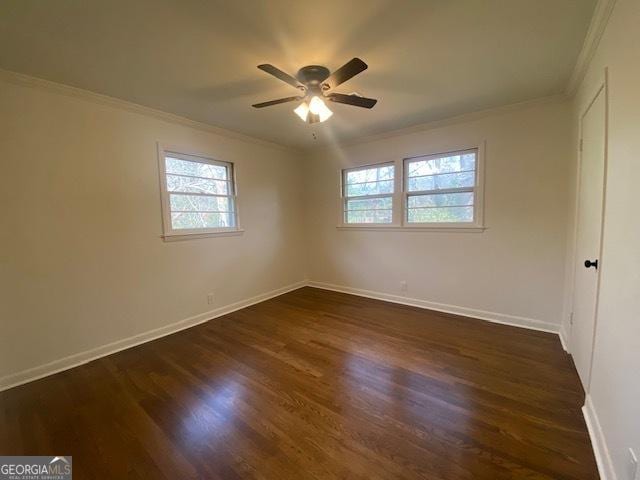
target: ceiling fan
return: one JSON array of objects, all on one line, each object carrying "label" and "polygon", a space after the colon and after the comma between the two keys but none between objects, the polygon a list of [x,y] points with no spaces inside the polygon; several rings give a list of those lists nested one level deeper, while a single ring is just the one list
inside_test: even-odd
[{"label": "ceiling fan", "polygon": [[274,105],[296,101],[304,101],[294,111],[302,120],[311,124],[325,121],[334,114],[326,105],[324,100],[370,109],[376,104],[378,100],[363,97],[355,94],[326,93],[335,88],[368,68],[367,64],[358,58],[354,58],[332,73],[325,66],[312,65],[301,68],[294,77],[284,72],[271,64],[262,64],[257,67],[301,91],[300,95],[273,100],[252,105],[256,108],[262,108]]}]

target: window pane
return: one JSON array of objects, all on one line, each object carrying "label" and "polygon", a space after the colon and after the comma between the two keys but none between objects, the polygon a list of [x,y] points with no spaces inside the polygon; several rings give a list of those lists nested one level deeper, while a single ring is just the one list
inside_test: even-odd
[{"label": "window pane", "polygon": [[347,187],[346,196],[356,196],[373,195],[393,193],[394,187],[394,180],[383,180],[385,181],[381,181],[353,184],[348,184]]},{"label": "window pane", "polygon": [[[393,201],[391,196],[394,192],[394,165],[382,165],[346,171],[344,176],[345,186],[344,196],[348,198],[345,205],[344,223],[360,224],[358,223],[377,224],[391,223],[393,215]],[[364,199],[360,196],[389,195],[384,197]]]},{"label": "window pane", "polygon": [[173,192],[200,193],[228,195],[229,194],[227,181],[189,177],[184,177],[168,174],[166,174],[168,191]]},{"label": "window pane", "polygon": [[347,172],[346,179],[347,184],[371,182],[382,180],[390,180],[394,178],[394,165],[387,165],[389,166],[375,167]]},{"label": "window pane", "polygon": [[453,207],[431,208],[424,208],[408,209],[408,223],[419,223],[466,222],[473,222],[473,209],[472,205],[467,207]]},{"label": "window pane", "polygon": [[453,173],[410,178],[408,180],[407,191],[435,190],[440,189],[444,189],[464,187],[473,187],[475,184],[475,172],[466,172],[462,173]]},{"label": "window pane", "polygon": [[205,163],[195,162],[183,160],[168,156],[165,157],[166,173],[170,173],[182,175],[195,176],[227,180],[227,168],[220,165],[213,165]]},{"label": "window pane", "polygon": [[392,210],[350,210],[345,212],[345,223],[392,223]]},{"label": "window pane", "polygon": [[425,207],[463,206],[469,205],[473,205],[474,199],[474,194],[471,192],[465,192],[461,193],[436,194],[408,196],[408,208]]},{"label": "window pane", "polygon": [[383,198],[363,199],[359,200],[355,200],[349,199],[347,201],[346,210],[366,210],[385,209],[389,210],[392,209],[392,197],[385,197]]},{"label": "window pane", "polygon": [[192,213],[174,212],[171,214],[172,226],[173,229],[188,229],[211,228],[220,228],[233,227],[234,219],[233,215],[229,213]]},{"label": "window pane", "polygon": [[469,154],[455,155],[425,160],[414,160],[408,163],[408,177],[439,174],[473,170],[475,170],[475,153],[467,153]]},{"label": "window pane", "polygon": [[216,197],[200,196],[176,194],[170,194],[170,203],[172,212],[181,211],[192,211],[206,212],[210,211],[223,212],[227,212],[232,211],[231,199],[227,197]]}]

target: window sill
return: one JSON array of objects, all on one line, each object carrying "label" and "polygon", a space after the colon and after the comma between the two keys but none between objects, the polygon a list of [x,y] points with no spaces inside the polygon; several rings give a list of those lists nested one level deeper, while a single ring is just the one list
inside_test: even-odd
[{"label": "window sill", "polygon": [[480,226],[408,226],[391,225],[387,226],[383,225],[361,225],[338,225],[336,229],[341,230],[374,231],[387,231],[418,232],[424,232],[428,231],[432,232],[453,233],[480,233],[485,231],[488,227]]},{"label": "window sill", "polygon": [[239,236],[244,233],[244,229],[236,229],[232,230],[213,232],[193,233],[181,234],[173,234],[161,235],[161,238],[166,242],[182,241],[186,240],[195,239],[199,239],[213,237]]}]

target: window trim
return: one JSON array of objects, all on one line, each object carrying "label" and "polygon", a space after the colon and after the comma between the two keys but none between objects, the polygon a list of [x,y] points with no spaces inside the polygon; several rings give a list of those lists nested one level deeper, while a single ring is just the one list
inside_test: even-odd
[{"label": "window trim", "polygon": [[[161,237],[168,241],[174,241],[188,239],[202,238],[214,236],[223,236],[240,235],[244,231],[240,225],[237,197],[238,193],[236,175],[236,168],[234,163],[216,159],[213,155],[196,151],[186,148],[158,143],[158,164],[160,187],[163,233]],[[170,196],[167,186],[165,158],[168,154],[173,154],[188,161],[201,161],[207,164],[223,166],[227,168],[230,173],[228,181],[232,195],[229,195],[233,203],[234,227],[186,229],[173,229],[171,219]]]},{"label": "window trim", "polygon": [[[393,160],[342,168],[338,170],[340,191],[338,204],[339,218],[337,229],[343,230],[398,231],[426,231],[472,233],[484,232],[487,228],[484,223],[484,174],[486,141],[473,144],[450,146],[424,154],[412,153],[411,155]],[[435,157],[475,150],[476,157],[475,184],[473,188],[474,194],[474,222],[454,222],[408,223],[407,218],[407,205],[409,193],[405,192],[406,178],[408,171],[405,163],[416,158]],[[345,223],[344,218],[345,199],[344,194],[344,179],[345,172],[389,164],[394,164],[394,193],[392,197],[392,206],[393,212],[392,223],[386,224],[353,224]]]},{"label": "window trim", "polygon": [[[400,198],[401,176],[397,174],[399,173],[397,161],[388,161],[345,168],[339,170],[339,184],[340,188],[339,203],[339,226],[347,228],[387,228],[400,226],[398,219],[400,218],[398,208]],[[394,166],[394,176],[393,180],[394,190],[392,194],[380,194],[355,197],[349,197],[345,195],[346,191],[346,184],[345,180],[347,172],[351,172],[373,168],[385,167],[383,166]],[[392,201],[392,223],[347,223],[345,216],[347,200],[355,198],[365,199],[372,198],[382,198],[385,197],[391,197]]]}]

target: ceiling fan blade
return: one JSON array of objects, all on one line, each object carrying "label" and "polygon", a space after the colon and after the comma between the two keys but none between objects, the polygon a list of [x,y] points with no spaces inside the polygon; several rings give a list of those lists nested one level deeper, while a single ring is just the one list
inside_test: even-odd
[{"label": "ceiling fan blade", "polygon": [[296,79],[292,76],[286,73],[274,66],[270,64],[262,64],[257,67],[267,73],[283,81],[296,88],[302,87],[302,84]]},{"label": "ceiling fan blade", "polygon": [[328,99],[334,102],[346,104],[366,108],[371,109],[377,103],[377,99],[372,99],[355,95],[349,95],[337,93],[331,93],[327,95]]},{"label": "ceiling fan blade", "polygon": [[291,96],[293,97],[288,97],[269,101],[251,105],[255,108],[262,108],[274,105],[290,102],[304,99],[304,97],[302,96]]},{"label": "ceiling fan blade", "polygon": [[368,66],[365,62],[358,58],[354,58],[348,62],[330,75],[323,83],[327,85],[332,89],[345,82],[368,68]]}]

